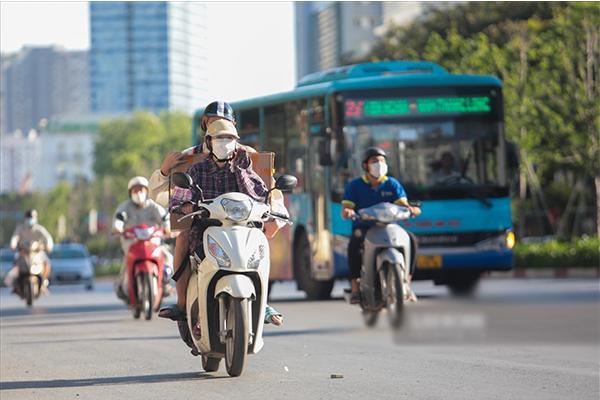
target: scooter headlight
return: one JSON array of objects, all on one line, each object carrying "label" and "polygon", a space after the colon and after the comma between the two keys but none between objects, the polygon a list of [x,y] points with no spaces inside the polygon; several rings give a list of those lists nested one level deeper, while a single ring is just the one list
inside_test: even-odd
[{"label": "scooter headlight", "polygon": [[134,229],[135,236],[139,239],[143,240],[147,240],[151,237],[152,231],[152,229],[150,228],[138,228]]},{"label": "scooter headlight", "polygon": [[37,263],[32,265],[31,264],[30,273],[33,275],[38,275],[42,273],[42,265]]},{"label": "scooter headlight", "polygon": [[260,263],[264,257],[265,255],[265,250],[264,245],[260,244],[248,261],[248,269],[258,269]]},{"label": "scooter headlight", "polygon": [[217,261],[219,268],[229,268],[231,265],[231,261],[230,259],[220,245],[209,235],[207,235],[207,245],[208,251]]},{"label": "scooter headlight", "polygon": [[228,219],[235,221],[242,221],[248,219],[252,208],[252,202],[249,200],[243,200],[241,201],[225,198],[221,200],[221,204],[226,214]]}]

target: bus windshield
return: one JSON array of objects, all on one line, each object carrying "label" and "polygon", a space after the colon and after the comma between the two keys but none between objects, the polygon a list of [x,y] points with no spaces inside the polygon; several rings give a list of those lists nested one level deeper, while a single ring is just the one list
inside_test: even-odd
[{"label": "bus windshield", "polygon": [[[473,189],[486,187],[493,191],[503,185],[499,159],[500,125],[492,110],[492,105],[481,100],[482,96],[461,97],[462,102],[438,101],[437,112],[431,115],[417,112],[416,101],[408,101],[405,105],[398,100],[386,105],[384,100],[374,105],[366,101],[360,103],[355,100],[346,101],[341,141],[337,147],[341,154],[340,161],[347,164],[348,173],[355,176],[363,171],[360,162],[362,152],[372,145],[386,150],[389,175],[399,179],[414,199],[469,197]],[[431,110],[431,97],[429,103],[422,102],[430,106],[421,110]]]}]

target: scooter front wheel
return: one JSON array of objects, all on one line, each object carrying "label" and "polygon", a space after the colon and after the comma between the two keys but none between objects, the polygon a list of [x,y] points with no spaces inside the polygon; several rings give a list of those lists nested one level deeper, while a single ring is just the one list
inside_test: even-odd
[{"label": "scooter front wheel", "polygon": [[24,292],[24,296],[26,303],[27,307],[31,307],[33,302],[34,292],[35,288],[34,287],[34,283],[32,279],[27,279],[23,286]]},{"label": "scooter front wheel", "polygon": [[374,327],[377,323],[379,315],[379,311],[363,310],[362,313],[364,322],[367,327]]},{"label": "scooter front wheel", "polygon": [[227,310],[227,318],[226,322],[227,336],[225,345],[226,349],[225,360],[227,373],[231,376],[240,376],[243,370],[248,347],[248,338],[249,334],[247,312],[247,299],[230,298]]},{"label": "scooter front wheel", "polygon": [[394,328],[398,328],[403,324],[404,310],[404,290],[401,278],[398,273],[398,266],[394,265],[389,265],[387,270],[386,279],[386,296],[385,301],[390,325]]},{"label": "scooter front wheel", "polygon": [[142,308],[145,320],[149,320],[152,318],[154,302],[153,277],[153,274],[145,273],[141,279],[142,283],[142,295],[141,299],[142,303]]}]

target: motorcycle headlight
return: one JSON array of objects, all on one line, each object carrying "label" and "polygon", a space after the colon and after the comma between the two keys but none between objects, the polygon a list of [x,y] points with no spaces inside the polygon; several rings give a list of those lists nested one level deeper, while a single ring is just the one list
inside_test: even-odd
[{"label": "motorcycle headlight", "polygon": [[249,218],[252,207],[252,202],[249,200],[245,200],[239,201],[225,198],[221,200],[221,204],[226,214],[228,219],[235,221],[241,221]]},{"label": "motorcycle headlight", "polygon": [[43,265],[35,263],[37,264],[33,264],[30,269],[30,273],[33,275],[38,275],[42,273],[42,266]]},{"label": "motorcycle headlight", "polygon": [[209,235],[207,235],[207,247],[209,252],[217,261],[219,268],[229,268],[231,265],[231,261],[230,259],[220,245]]},{"label": "motorcycle headlight", "polygon": [[258,247],[248,261],[248,269],[258,269],[260,263],[264,257],[265,255],[265,250],[264,245],[259,245]]},{"label": "motorcycle headlight", "polygon": [[138,239],[145,240],[149,239],[151,235],[151,229],[149,228],[141,229],[143,228],[138,228],[134,229],[134,231],[135,234]]}]

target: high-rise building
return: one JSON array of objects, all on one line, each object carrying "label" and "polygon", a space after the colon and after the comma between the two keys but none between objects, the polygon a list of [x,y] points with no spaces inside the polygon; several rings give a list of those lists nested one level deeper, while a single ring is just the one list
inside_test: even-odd
[{"label": "high-rise building", "polygon": [[92,111],[105,113],[128,112],[140,109],[158,112],[166,109],[190,112],[205,102],[207,83],[207,59],[205,47],[207,34],[206,19],[206,4],[194,2],[90,2],[91,36],[91,97]]},{"label": "high-rise building", "polygon": [[369,51],[376,37],[374,28],[382,24],[382,2],[336,2],[330,1],[328,2],[295,2],[297,61],[297,79],[314,72],[335,67],[365,56]]},{"label": "high-rise building", "polygon": [[382,30],[390,23],[401,25],[409,23],[423,11],[423,2],[340,2],[329,1],[325,2],[295,2],[297,69],[297,80],[311,73],[352,63],[362,59],[368,55]]},{"label": "high-rise building", "polygon": [[7,55],[2,55],[1,70],[1,91],[0,100],[2,117],[1,132],[3,134],[19,130],[26,134],[32,129],[37,129],[46,121],[54,116],[69,113],[85,113],[89,111],[89,63],[87,51],[67,51],[59,47],[50,46],[46,47],[25,47],[19,52]]}]

